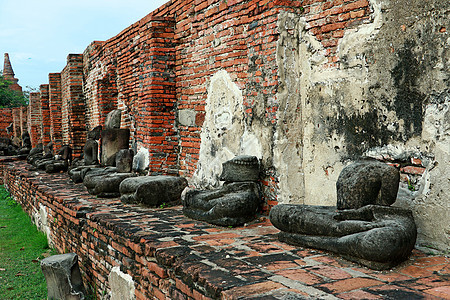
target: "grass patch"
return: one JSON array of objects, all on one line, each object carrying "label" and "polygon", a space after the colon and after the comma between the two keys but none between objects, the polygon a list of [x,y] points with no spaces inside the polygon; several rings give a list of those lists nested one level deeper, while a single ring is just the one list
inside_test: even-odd
[{"label": "grass patch", "polygon": [[40,268],[40,260],[50,255],[57,254],[55,250],[49,249],[46,236],[35,227],[30,218],[22,209],[20,205],[10,198],[9,193],[5,190],[3,186],[0,186],[0,299],[47,299],[47,292],[45,279]]}]

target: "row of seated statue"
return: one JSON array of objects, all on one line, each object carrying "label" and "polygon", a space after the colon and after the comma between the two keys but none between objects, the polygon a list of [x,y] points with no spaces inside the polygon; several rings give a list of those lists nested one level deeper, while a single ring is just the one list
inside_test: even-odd
[{"label": "row of seated statue", "polygon": [[[129,129],[120,129],[121,115],[120,110],[116,110],[107,115],[104,130],[101,125],[88,132],[82,158],[71,161],[71,152],[69,147],[64,147],[56,156],[52,156],[51,145],[37,147],[28,152],[28,161],[39,169],[59,169],[51,166],[61,164],[70,167],[68,174],[75,183],[83,183],[90,194],[100,197],[120,197],[122,202],[157,207],[163,204],[183,204],[183,214],[192,219],[204,221],[214,225],[230,227],[241,226],[254,220],[261,211],[262,197],[260,182],[261,164],[256,156],[238,156],[223,163],[220,178],[224,183],[220,187],[205,190],[189,188],[186,178],[173,176],[149,176],[145,175],[149,163],[144,153],[138,152],[135,156],[133,150],[128,149]],[[366,159],[352,164],[343,169],[337,181],[337,206],[317,206],[293,204],[278,204],[270,210],[270,222],[281,231],[278,236],[280,241],[297,246],[314,248],[330,251],[368,267],[379,270],[388,269],[407,259],[415,245],[417,231],[412,214],[409,210],[390,206],[396,201],[399,184],[399,171],[394,167],[375,160]]]}]

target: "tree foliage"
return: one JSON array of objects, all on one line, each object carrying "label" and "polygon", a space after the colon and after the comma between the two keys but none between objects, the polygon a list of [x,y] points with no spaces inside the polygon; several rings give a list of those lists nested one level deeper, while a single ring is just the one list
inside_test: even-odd
[{"label": "tree foliage", "polygon": [[7,107],[16,107],[20,106],[27,105],[27,100],[23,93],[9,89],[9,87],[12,83],[4,78],[2,74],[0,72],[0,108]]}]

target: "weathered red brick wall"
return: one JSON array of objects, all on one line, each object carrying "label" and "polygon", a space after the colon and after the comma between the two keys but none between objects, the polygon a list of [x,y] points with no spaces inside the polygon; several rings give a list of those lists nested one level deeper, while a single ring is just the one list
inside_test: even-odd
[{"label": "weathered red brick wall", "polygon": [[19,116],[20,122],[20,130],[22,133],[22,134],[28,131],[28,127],[27,122],[28,118],[27,116],[28,110],[28,106],[22,106],[20,110],[20,118]]},{"label": "weathered red brick wall", "polygon": [[117,36],[105,42],[94,42],[86,50],[84,54],[84,75],[85,79],[84,92],[86,99],[86,118],[89,129],[103,124],[107,113],[112,110],[118,108],[123,111],[122,120],[122,127],[131,129],[131,138],[136,148],[145,147],[149,149],[150,155],[150,170],[152,174],[161,173],[178,173],[178,160],[177,151],[178,141],[175,125],[176,98],[175,93],[175,62],[174,19],[165,17],[147,17],[126,29]]},{"label": "weathered red brick wall", "polygon": [[0,137],[10,138],[11,137],[15,135],[11,134],[8,134],[6,130],[7,127],[12,123],[13,123],[13,109],[11,108],[0,108]]},{"label": "weathered red brick wall", "polygon": [[83,55],[79,54],[68,54],[67,63],[61,74],[61,84],[62,130],[63,143],[70,145],[73,151],[74,157],[78,157],[82,152],[84,144],[86,140],[85,107],[85,103],[83,93]]},{"label": "weathered red brick wall", "polygon": [[41,137],[42,141],[46,146],[50,141],[50,118],[49,97],[49,86],[48,84],[44,84],[40,86],[40,106],[41,112],[40,110],[41,118]]},{"label": "weathered red brick wall", "polygon": [[[229,1],[187,0],[169,2],[105,42],[93,42],[83,54],[70,54],[60,79],[57,74],[49,74],[49,110],[44,92],[42,105],[43,137],[47,141],[46,112],[50,110],[49,135],[56,144],[71,144],[76,155],[81,153],[86,131],[98,125],[103,125],[107,113],[116,108],[123,109],[122,127],[131,129],[131,143],[135,148],[146,147],[150,152],[150,173],[176,173],[189,177],[194,173],[199,157],[201,127],[205,116],[205,107],[209,78],[219,70],[226,70],[236,85],[242,90],[247,124],[251,124],[257,117],[266,126],[277,127],[279,72],[276,54],[278,37],[280,33],[278,18],[280,11],[290,11],[304,16],[308,23],[306,30],[313,34],[324,46],[328,57],[329,67],[334,67],[337,60],[336,47],[345,30],[353,27],[369,18],[370,9],[368,0],[302,1],[283,1],[277,0],[253,1]],[[264,179],[266,200],[270,206],[276,204],[276,192],[278,188],[278,175],[269,166]],[[194,125],[189,126],[178,124],[175,118],[178,110],[188,109],[196,112]],[[60,99],[62,111],[57,112]]]},{"label": "weathered red brick wall", "polygon": [[174,21],[172,18],[151,17],[148,21],[146,28],[148,31],[148,38],[142,50],[142,61],[143,65],[141,87],[138,93],[138,104],[135,108],[135,141],[139,147],[141,145],[147,147],[150,153],[150,174],[167,173],[178,174],[178,138],[175,125],[176,96],[175,83],[175,58]]},{"label": "weathered red brick wall", "polygon": [[32,147],[36,147],[38,143],[42,142],[41,137],[41,127],[42,121],[40,111],[41,113],[40,107],[41,103],[40,98],[40,93],[34,92],[35,93],[30,93],[29,98],[29,102],[27,114],[27,124],[28,132],[30,136]]},{"label": "weathered red brick wall", "polygon": [[62,144],[62,112],[61,104],[62,106],[61,89],[61,73],[49,73],[49,100],[50,122],[50,136],[54,146],[55,153],[61,148]]},{"label": "weathered red brick wall", "polygon": [[[93,42],[84,52],[84,94],[86,98],[86,122],[89,129],[102,124],[105,116],[111,109],[119,108],[124,111],[122,126],[131,128],[131,141],[136,148],[145,147],[151,152],[150,169],[153,174],[178,172],[182,176],[190,177],[195,172],[199,157],[201,129],[205,115],[205,107],[209,78],[219,70],[226,70],[238,87],[242,90],[247,124],[262,116],[265,126],[277,127],[279,72],[276,54],[279,31],[278,16],[281,11],[290,11],[304,16],[308,23],[307,29],[323,44],[327,54],[329,67],[334,67],[337,59],[335,55],[338,41],[344,34],[345,29],[352,28],[369,18],[370,9],[368,0],[340,1],[278,1],[274,0],[258,1],[185,1],[169,2],[107,41],[103,42]],[[275,170],[268,167],[264,179],[266,204],[265,209],[277,203],[278,177]],[[195,125],[187,126],[176,123],[175,112],[183,109],[195,110]]]},{"label": "weathered red brick wall", "polygon": [[[20,137],[22,133],[22,127],[25,128],[26,126],[26,119],[21,123],[21,111],[27,109],[27,107],[17,107],[13,108],[0,108],[0,137],[6,137],[11,138],[16,137]],[[7,133],[6,128],[13,123],[12,132],[9,134]],[[26,114],[25,117],[26,118]]]},{"label": "weathered red brick wall", "polygon": [[19,137],[22,135],[20,121],[20,115],[21,107],[17,107],[12,109],[13,124],[14,136]]}]

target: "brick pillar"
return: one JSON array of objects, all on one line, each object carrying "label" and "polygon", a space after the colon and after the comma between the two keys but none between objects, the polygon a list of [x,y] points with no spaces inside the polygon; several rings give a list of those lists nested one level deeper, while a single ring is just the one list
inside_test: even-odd
[{"label": "brick pillar", "polygon": [[49,73],[49,101],[50,123],[50,136],[54,146],[55,153],[60,149],[63,144],[62,138],[62,134],[61,119],[62,121],[61,106],[62,101],[61,98],[61,73]]},{"label": "brick pillar", "polygon": [[14,108],[13,109],[13,125],[14,137],[21,137],[22,131],[21,133],[20,117],[21,107],[16,107]]},{"label": "brick pillar", "polygon": [[42,141],[45,145],[49,143],[51,139],[50,138],[50,120],[49,99],[49,85],[47,84],[42,84],[44,85],[40,85],[40,98],[41,104],[40,102],[41,114],[41,131]]},{"label": "brick pillar", "polygon": [[175,74],[175,48],[174,31],[175,23],[173,18],[150,17],[147,26],[143,27],[139,35],[147,37],[146,46],[142,51],[139,63],[143,65],[143,69],[139,83],[140,88],[138,94],[139,102],[135,120],[136,124],[135,140],[138,146],[147,147],[150,153],[150,174],[178,174],[178,136],[175,127],[175,109],[176,97]]},{"label": "brick pillar", "polygon": [[28,117],[27,118],[28,110],[28,106],[24,106],[20,108],[20,130],[22,134],[28,131],[28,123],[27,125]]},{"label": "brick pillar", "polygon": [[28,131],[30,135],[31,142],[33,149],[41,140],[41,125],[42,121],[41,121],[40,98],[40,93],[30,93],[29,100],[27,115],[27,119]]},{"label": "brick pillar", "polygon": [[81,155],[86,138],[85,109],[85,103],[82,91],[83,61],[83,54],[68,54],[67,63],[61,74],[62,122],[62,135],[63,143],[72,146],[74,157],[78,157]]}]

